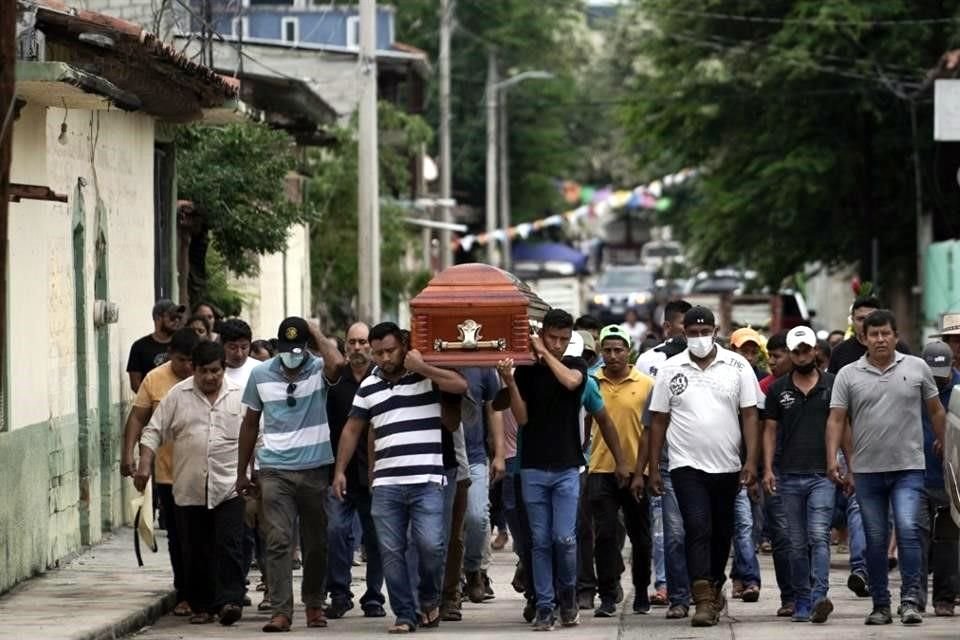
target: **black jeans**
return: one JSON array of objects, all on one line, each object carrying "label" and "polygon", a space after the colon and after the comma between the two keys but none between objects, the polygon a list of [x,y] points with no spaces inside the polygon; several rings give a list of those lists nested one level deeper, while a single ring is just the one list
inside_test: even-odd
[{"label": "black jeans", "polygon": [[185,577],[185,570],[182,559],[180,532],[177,525],[176,508],[172,492],[172,485],[166,484],[156,484],[154,485],[161,509],[164,515],[164,524],[166,528],[168,547],[174,582],[174,588],[177,594],[177,603],[187,600]]},{"label": "black jeans", "polygon": [[196,613],[217,613],[226,604],[242,605],[245,589],[244,554],[244,498],[235,496],[210,510],[205,506],[178,506],[176,512],[178,523],[182,537],[182,555],[186,576],[186,595],[192,610]]},{"label": "black jeans", "polygon": [[948,497],[944,489],[932,488],[927,487],[925,491],[924,501],[921,507],[920,515],[923,568],[921,575],[921,598],[926,598],[929,572],[933,571],[933,604],[953,603],[960,588],[960,565],[960,552],[958,548],[960,534],[950,514]]},{"label": "black jeans", "polygon": [[673,487],[684,524],[688,574],[691,584],[697,580],[708,580],[716,586],[722,586],[726,579],[725,568],[730,552],[734,526],[734,506],[739,487],[739,473],[712,474],[688,467],[681,467],[670,471]]},{"label": "black jeans", "polygon": [[632,548],[631,568],[633,584],[637,593],[645,593],[650,583],[652,542],[649,503],[645,497],[638,502],[628,488],[620,488],[614,473],[591,473],[588,477],[587,485],[594,532],[594,545],[599,594],[602,600],[614,600],[624,567],[618,538],[619,510],[623,509],[623,520]]},{"label": "black jeans", "polygon": [[580,475],[581,489],[578,511],[577,530],[578,577],[577,582],[577,592],[593,596],[598,590],[597,574],[594,563],[594,552],[595,538],[587,485],[588,474],[585,472]]}]

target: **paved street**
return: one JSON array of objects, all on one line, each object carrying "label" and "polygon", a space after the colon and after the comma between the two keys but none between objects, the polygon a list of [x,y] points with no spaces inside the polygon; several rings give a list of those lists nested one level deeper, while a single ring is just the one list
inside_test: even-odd
[{"label": "paved street", "polygon": [[[602,639],[617,640],[719,638],[767,640],[772,639],[834,640],[838,637],[853,638],[939,638],[955,640],[960,636],[960,619],[927,618],[921,628],[907,628],[897,623],[880,629],[863,626],[863,619],[869,608],[869,599],[860,600],[846,589],[846,556],[840,556],[834,564],[832,596],[837,609],[827,625],[795,624],[773,615],[778,604],[776,589],[764,589],[759,603],[750,604],[734,601],[720,627],[709,629],[693,629],[688,620],[670,621],[663,618],[665,608],[655,608],[650,616],[628,614],[612,619],[596,619],[587,611],[580,628],[559,629],[553,633],[587,640]],[[520,616],[522,605],[520,596],[509,586],[513,568],[513,555],[505,551],[495,554],[492,575],[497,599],[481,605],[464,603],[464,622],[442,624],[438,630],[421,630],[416,633],[440,639],[481,638],[492,635],[498,638],[530,637],[531,632]],[[183,619],[167,615],[151,628],[135,635],[136,640],[177,640],[181,638],[264,638],[260,628],[268,619],[268,615],[247,609],[243,621],[231,629],[217,625],[191,626]],[[315,637],[327,634],[358,639],[386,637],[385,628],[392,619],[364,619],[356,608],[343,619],[331,622],[327,630],[305,629],[302,608],[296,611],[292,637]],[[770,556],[760,556],[766,584],[775,584]],[[361,575],[362,567],[354,570],[355,577]]]},{"label": "paved street", "polygon": [[[242,621],[232,628],[189,625],[185,619],[167,615],[148,628],[141,627],[172,606],[165,553],[145,553],[145,567],[137,568],[132,549],[132,530],[122,529],[101,545],[91,548],[59,569],[27,581],[0,598],[0,639],[113,639],[140,629],[128,637],[138,640],[180,640],[186,638],[264,639],[261,628],[268,616],[248,608]],[[865,627],[862,622],[870,601],[857,599],[844,587],[846,555],[835,558],[831,595],[837,609],[827,625],[797,624],[773,616],[777,603],[776,589],[763,589],[759,604],[733,603],[719,628],[692,629],[688,620],[670,621],[663,618],[664,608],[655,608],[651,616],[622,615],[619,619],[597,619],[587,615],[578,629],[559,629],[554,633],[586,640],[674,640],[729,638],[739,640],[835,640],[839,638],[924,638],[957,640],[960,636],[960,618],[927,618],[921,627],[907,628],[897,623],[883,628]],[[492,636],[499,638],[529,637],[531,632],[520,616],[521,600],[508,584],[512,575],[512,555],[507,552],[495,553],[492,573],[497,599],[481,605],[465,603],[463,623],[444,623],[438,630],[420,630],[418,634],[446,640],[462,637],[481,638]],[[390,619],[365,619],[354,609],[345,619],[330,622],[329,629],[305,629],[302,608],[298,608],[291,637],[317,637],[322,635],[360,639],[386,637],[385,629]],[[761,555],[764,583],[774,585],[771,558]],[[252,594],[257,603],[261,594]]]}]

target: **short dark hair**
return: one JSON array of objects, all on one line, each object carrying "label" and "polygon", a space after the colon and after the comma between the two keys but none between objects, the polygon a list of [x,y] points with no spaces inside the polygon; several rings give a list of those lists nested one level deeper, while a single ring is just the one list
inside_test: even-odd
[{"label": "short dark hair", "polygon": [[817,342],[817,347],[821,354],[825,359],[829,360],[832,354],[832,349],[828,341],[829,340],[819,339]]},{"label": "short dark hair", "polygon": [[829,332],[828,338],[832,337],[835,335],[840,335],[841,337],[845,336],[845,332],[841,330],[833,330]]},{"label": "short dark hair", "polygon": [[583,315],[578,317],[573,327],[578,330],[597,331],[601,330],[603,326],[598,319],[590,315]]},{"label": "short dark hair", "polygon": [[896,319],[892,311],[887,309],[876,309],[867,316],[864,321],[864,334],[871,327],[879,327],[888,326],[895,332],[897,332],[897,326]]},{"label": "short dark hair", "polygon": [[249,325],[241,319],[231,318],[221,322],[218,333],[221,344],[242,340],[252,341],[252,331]]},{"label": "short dark hair", "polygon": [[267,352],[272,358],[276,353],[276,348],[272,341],[263,339],[259,339],[251,342],[251,351],[257,351],[262,350]]},{"label": "short dark hair", "polygon": [[766,346],[767,352],[775,350],[780,350],[787,351],[786,333],[780,332],[770,337],[767,342]]},{"label": "short dark hair", "polygon": [[690,303],[684,300],[674,300],[667,303],[664,308],[664,322],[675,322],[677,315],[683,316],[692,306]]},{"label": "short dark hair", "polygon": [[573,329],[574,321],[572,316],[566,311],[562,309],[550,309],[545,315],[542,322],[543,330],[550,328],[559,329]]},{"label": "short dark hair", "polygon": [[199,337],[194,330],[188,327],[184,327],[175,331],[171,338],[168,348],[168,352],[186,356],[191,356],[194,349],[200,340]]},{"label": "short dark hair", "polygon": [[395,337],[398,342],[406,344],[409,334],[403,330],[393,322],[382,322],[372,327],[368,336],[368,341],[372,343],[374,340],[381,341],[391,335]]},{"label": "short dark hair", "polygon": [[208,365],[214,362],[218,362],[225,367],[225,352],[223,347],[220,343],[209,341],[199,341],[193,350],[192,355],[193,368],[197,368]]},{"label": "short dark hair", "polygon": [[187,321],[184,326],[188,327],[195,322],[201,322],[205,327],[208,333],[212,332],[212,323],[208,321],[205,317],[195,314],[190,317]]},{"label": "short dark hair", "polygon": [[878,310],[883,308],[883,306],[879,299],[875,296],[863,296],[855,299],[852,306],[851,312],[864,307],[876,309]]}]

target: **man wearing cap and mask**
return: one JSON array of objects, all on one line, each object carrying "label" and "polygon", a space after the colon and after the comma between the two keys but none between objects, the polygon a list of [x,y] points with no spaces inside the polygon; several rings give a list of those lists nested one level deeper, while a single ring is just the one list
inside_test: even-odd
[{"label": "man wearing cap and mask", "polygon": [[[950,503],[945,489],[943,451],[936,439],[929,413],[925,407],[922,415],[924,430],[924,450],[926,465],[924,481],[925,490],[920,513],[924,567],[921,573],[921,595],[925,599],[927,592],[927,580],[932,568],[933,578],[933,596],[934,612],[936,616],[953,616],[960,583],[960,560],[957,542],[959,533],[950,513]],[[948,343],[938,341],[927,344],[922,353],[922,357],[929,367],[939,390],[939,400],[945,408],[949,405],[951,394],[956,384],[960,383],[960,375],[953,365],[955,352]],[[950,323],[941,323],[942,338],[951,335],[960,336],[960,326],[951,328]],[[956,330],[957,334],[946,334],[951,330]],[[954,320],[960,325],[960,316]]]},{"label": "man wearing cap and mask", "polygon": [[[749,363],[741,356],[714,343],[717,329],[713,313],[704,307],[693,307],[684,315],[684,329],[688,345],[686,350],[668,360],[659,368],[650,405],[652,420],[648,461],[650,491],[661,496],[664,490],[658,466],[665,440],[670,450],[669,469],[686,533],[686,557],[696,610],[691,622],[693,626],[715,626],[726,604],[723,589],[734,524],[734,503],[740,487],[754,484],[758,460],[759,442],[757,403],[757,381]],[[742,443],[746,444],[746,462],[741,464]]]},{"label": "man wearing cap and mask", "polygon": [[153,332],[135,341],[131,346],[126,369],[132,391],[136,394],[143,379],[150,371],[167,361],[169,344],[174,332],[182,326],[182,317],[187,307],[179,305],[168,299],[160,299],[155,304],[152,311],[152,315],[155,327]]},{"label": "man wearing cap and mask", "polygon": [[[816,360],[817,340],[812,328],[800,326],[790,330],[785,338],[793,371],[777,379],[769,388],[765,404],[764,447],[764,488],[770,496],[780,495],[788,524],[790,572],[795,599],[793,621],[823,623],[834,609],[828,597],[830,558],[830,529],[834,508],[836,491],[826,472],[826,428],[834,376],[818,370]],[[774,463],[779,441],[779,460]]]},{"label": "man wearing cap and mask", "polygon": [[[242,495],[258,489],[262,497],[266,551],[268,589],[273,607],[272,619],[263,629],[268,632],[288,631],[293,617],[292,572],[292,551],[298,535],[295,524],[299,515],[302,538],[303,574],[302,593],[308,627],[325,627],[327,623],[323,608],[326,576],[326,521],[325,504],[330,477],[329,465],[334,461],[326,408],[329,380],[337,380],[344,359],[333,342],[325,337],[317,326],[299,317],[288,317],[280,324],[278,334],[278,355],[253,369],[243,395],[243,403],[247,408],[240,435],[237,486]],[[257,448],[258,476],[253,480],[246,475],[260,429],[261,416],[263,420],[262,446]],[[308,343],[318,354],[311,353]]]}]

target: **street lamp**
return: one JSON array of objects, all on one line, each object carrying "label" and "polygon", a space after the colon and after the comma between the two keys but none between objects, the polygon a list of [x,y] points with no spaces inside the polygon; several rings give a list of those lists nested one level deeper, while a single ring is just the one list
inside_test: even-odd
[{"label": "street lamp", "polygon": [[[486,257],[488,265],[495,262],[495,248],[492,237],[497,225],[497,186],[498,144],[501,176],[500,225],[505,231],[501,266],[509,271],[511,245],[508,231],[511,218],[510,209],[507,152],[506,92],[512,87],[524,81],[534,79],[550,79],[555,76],[548,71],[537,70],[521,72],[501,81],[497,80],[497,69],[495,52],[491,48],[488,53],[488,72],[486,92],[487,114],[486,214],[486,230],[487,234]],[[501,131],[498,139],[498,115],[501,122]]]}]

